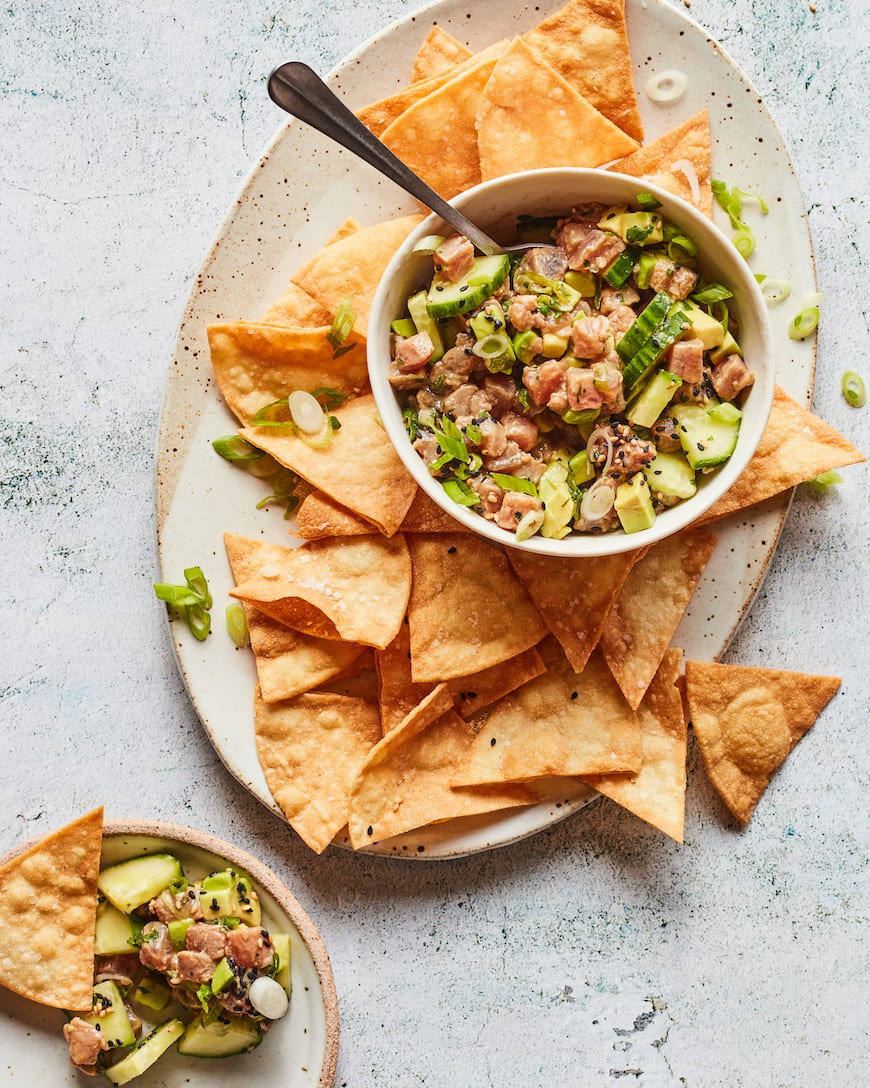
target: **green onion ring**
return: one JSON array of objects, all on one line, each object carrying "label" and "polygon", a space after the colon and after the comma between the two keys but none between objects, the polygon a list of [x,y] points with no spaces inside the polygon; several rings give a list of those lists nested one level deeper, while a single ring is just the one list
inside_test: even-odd
[{"label": "green onion ring", "polygon": [[863,407],[866,402],[866,387],[863,379],[857,372],[849,370],[845,372],[842,377],[841,384],[842,393],[847,402],[853,407],[858,408]]},{"label": "green onion ring", "polygon": [[810,306],[800,311],[792,320],[789,326],[788,333],[789,337],[794,340],[803,340],[815,333],[820,317],[820,312],[818,306]]},{"label": "green onion ring", "polygon": [[754,234],[750,228],[744,226],[733,235],[732,242],[735,247],[744,259],[748,259],[754,251],[756,246],[756,242]]}]

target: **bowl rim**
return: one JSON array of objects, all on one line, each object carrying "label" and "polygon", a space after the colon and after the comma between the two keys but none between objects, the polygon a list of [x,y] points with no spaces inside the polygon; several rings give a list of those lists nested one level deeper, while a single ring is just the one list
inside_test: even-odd
[{"label": "bowl rim", "polygon": [[[421,237],[453,231],[436,213],[431,213],[412,230],[389,262],[379,282],[369,316],[367,348],[369,379],[380,419],[399,458],[425,494],[457,522],[457,531],[463,528],[497,544],[539,554],[564,557],[597,557],[635,551],[668,538],[697,522],[736,481],[754,456],[772,407],[775,382],[774,344],[768,311],[754,274],[715,222],[686,201],[650,181],[606,169],[574,167],[552,167],[516,173],[485,181],[449,201],[459,209],[495,190],[558,177],[588,188],[613,180],[619,186],[652,193],[666,209],[675,209],[677,216],[685,216],[705,237],[704,242],[722,247],[741,282],[728,284],[744,307],[750,309],[757,324],[761,350],[752,365],[756,377],[753,404],[758,429],[744,442],[695,495],[661,513],[650,528],[630,535],[621,530],[600,534],[572,534],[560,541],[535,535],[523,541],[479,514],[452,502],[429,472],[407,438],[394,391],[387,381],[386,368],[389,358],[389,323],[396,315],[389,310],[389,287]],[[603,199],[579,194],[575,201]]]}]

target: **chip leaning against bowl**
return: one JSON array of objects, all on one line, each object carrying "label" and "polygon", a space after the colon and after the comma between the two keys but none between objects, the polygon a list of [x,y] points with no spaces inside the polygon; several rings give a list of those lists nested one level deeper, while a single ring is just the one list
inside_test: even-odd
[{"label": "chip leaning against bowl", "polygon": [[519,220],[519,235],[541,231],[542,245],[513,260],[506,255],[476,256],[471,243],[460,235],[422,240],[433,249],[434,278],[407,300],[408,316],[393,322],[389,382],[398,396],[412,445],[450,497],[524,540],[536,534],[555,539],[578,533],[635,532],[651,527],[658,512],[695,495],[697,473],[707,473],[728,460],[737,443],[742,413],[735,401],[755,380],[744,361],[727,301],[733,296],[727,285],[703,283],[694,266],[699,246],[660,214],[655,197],[639,193],[636,205],[581,204],[557,221]]}]

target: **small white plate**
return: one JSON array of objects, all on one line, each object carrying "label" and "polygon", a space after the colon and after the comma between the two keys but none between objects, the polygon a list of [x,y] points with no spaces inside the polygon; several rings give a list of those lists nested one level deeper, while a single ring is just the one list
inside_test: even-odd
[{"label": "small white plate", "polygon": [[[254,742],[252,696],[256,675],[251,653],[237,651],[223,630],[223,609],[233,582],[221,539],[226,531],[291,545],[281,510],[255,511],[263,485],[221,461],[211,448],[211,440],[239,429],[211,379],[206,327],[215,321],[256,320],[282,291],[294,269],[322,245],[349,214],[365,225],[418,210],[394,185],[308,127],[293,121],[282,127],[240,193],[203,264],[184,316],[166,388],[158,451],[157,519],[162,580],[178,583],[186,566],[201,565],[214,595],[215,634],[199,644],[178,623],[171,628],[179,668],[205,730],[228,770],[263,803],[279,813],[260,769]],[[798,301],[816,290],[811,242],[801,192],[784,142],[757,92],[723,50],[691,19],[659,0],[628,0],[626,7],[635,78],[647,143],[706,107],[711,115],[713,176],[766,198],[771,212],[764,219],[747,202],[746,217],[758,239],[751,269],[788,280]],[[350,55],[328,79],[332,86],[354,109],[381,98],[408,82],[412,59],[430,26],[436,22],[474,50],[529,30],[564,2],[547,0],[533,6],[502,0],[473,5],[460,0],[443,0],[390,26]],[[775,548],[791,498],[787,494],[716,525],[719,543],[673,641],[694,659],[711,660],[722,654],[753,600]],[[558,801],[490,817],[470,835],[463,825],[437,825],[417,837],[373,847],[374,852],[424,859],[452,857],[508,843],[550,825],[589,801],[585,786]],[[810,403],[815,356],[814,337],[800,344],[787,338],[788,303],[772,313],[778,384],[802,403]],[[687,92],[678,102],[663,107],[650,102],[641,90],[651,75],[674,67],[688,75]],[[728,220],[717,208],[716,221],[727,232]]]},{"label": "small white plate", "polygon": [[[207,1060],[181,1056],[172,1047],[148,1071],[132,1083],[141,1088],[233,1088],[256,1084],[286,1088],[332,1088],[337,1059],[339,1027],[337,1000],[329,957],[314,924],[282,881],[272,871],[248,853],[199,831],[168,824],[139,821],[106,821],[101,867],[147,853],[166,851],[178,857],[189,877],[196,879],[232,864],[252,877],[260,898],[264,928],[291,935],[291,965],[292,995],[288,1014],[271,1026],[259,1047],[249,1053],[229,1058]],[[61,1011],[41,1006],[0,988],[0,1077],[25,1086],[83,1085],[82,1077],[70,1064],[62,1027],[67,1019]],[[28,848],[28,842],[1,860],[6,861]],[[109,1083],[99,1077],[94,1085]]]}]

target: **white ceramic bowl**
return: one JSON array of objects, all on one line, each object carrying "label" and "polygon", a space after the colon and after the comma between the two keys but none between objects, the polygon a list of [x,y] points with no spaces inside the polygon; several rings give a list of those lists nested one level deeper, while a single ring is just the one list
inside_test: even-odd
[{"label": "white ceramic bowl", "polygon": [[574,168],[556,168],[517,174],[487,182],[464,193],[453,201],[469,218],[506,245],[515,238],[513,230],[518,214],[542,215],[567,214],[574,205],[585,202],[632,203],[639,192],[651,192],[662,204],[662,215],[681,228],[700,246],[698,265],[708,282],[722,282],[735,293],[729,305],[739,321],[741,348],[756,381],[741,405],[743,415],[737,447],[728,462],[709,475],[700,475],[696,496],[660,513],[651,528],[630,534],[619,531],[598,535],[575,533],[560,541],[536,535],[522,542],[484,517],[452,501],[412,447],[405,430],[398,401],[387,378],[391,321],[406,314],[407,298],[432,278],[432,257],[411,252],[423,236],[453,232],[437,215],[430,216],[411,233],[389,264],[379,286],[368,325],[368,361],[371,384],[382,422],[399,456],[425,493],[464,527],[498,543],[539,553],[564,556],[602,556],[640,548],[662,539],[694,522],[733,485],[752,457],[766,425],[774,392],[775,364],[767,308],[749,266],[722,232],[694,207],[647,181],[605,171]]}]

